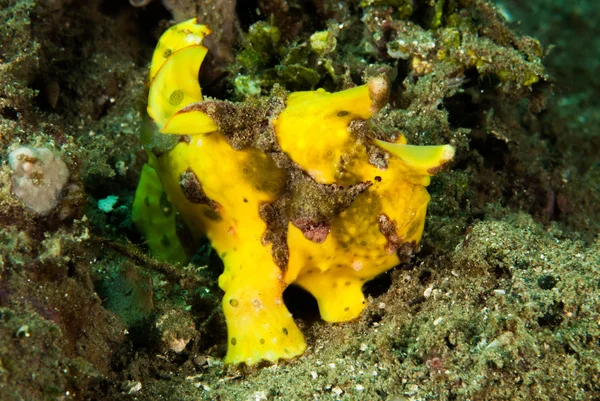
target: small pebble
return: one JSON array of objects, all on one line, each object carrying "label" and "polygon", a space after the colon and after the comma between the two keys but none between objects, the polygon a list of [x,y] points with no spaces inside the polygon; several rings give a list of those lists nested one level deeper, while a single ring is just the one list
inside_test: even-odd
[{"label": "small pebble", "polygon": [[203,366],[207,364],[208,362],[206,356],[196,356],[193,360],[194,364],[195,364],[198,366]]},{"label": "small pebble", "polygon": [[25,338],[30,337],[29,328],[29,326],[28,325],[24,325],[20,327],[19,327],[15,334],[16,337],[19,338]]}]

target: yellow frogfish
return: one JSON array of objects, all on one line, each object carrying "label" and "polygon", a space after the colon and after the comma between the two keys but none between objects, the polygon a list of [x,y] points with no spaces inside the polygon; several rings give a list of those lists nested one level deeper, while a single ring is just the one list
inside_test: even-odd
[{"label": "yellow frogfish", "polygon": [[201,40],[212,31],[193,19],[171,27],[161,36],[152,59],[147,110],[154,127],[141,138],[150,159],[143,168],[133,207],[133,220],[156,258],[186,264],[191,256],[179,239],[177,227],[183,222],[193,240],[208,239],[224,263],[224,271],[219,278],[219,286],[224,292],[222,304],[228,331],[226,363],[253,365],[263,360],[272,361],[301,355],[306,348],[305,339],[283,301],[283,292],[290,283],[304,288],[316,298],[321,316],[327,322],[343,322],[357,318],[367,303],[361,289],[366,282],[406,260],[418,249],[423,230],[429,195],[425,188],[433,175],[454,157],[453,146],[410,146],[402,135],[385,133],[375,129],[368,120],[387,103],[389,84],[384,77],[372,78],[364,85],[334,93],[322,89],[288,94],[276,91],[270,96],[240,103],[203,98],[198,78],[200,66],[207,52]]}]

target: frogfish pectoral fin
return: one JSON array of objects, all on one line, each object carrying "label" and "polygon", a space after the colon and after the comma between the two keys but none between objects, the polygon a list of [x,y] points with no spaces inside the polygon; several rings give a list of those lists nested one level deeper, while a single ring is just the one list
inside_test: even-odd
[{"label": "frogfish pectoral fin", "polygon": [[450,145],[437,145],[429,146],[409,145],[401,143],[392,143],[379,140],[374,140],[375,144],[400,159],[403,164],[418,174],[426,176],[431,176],[435,174],[455,156],[455,148]]}]

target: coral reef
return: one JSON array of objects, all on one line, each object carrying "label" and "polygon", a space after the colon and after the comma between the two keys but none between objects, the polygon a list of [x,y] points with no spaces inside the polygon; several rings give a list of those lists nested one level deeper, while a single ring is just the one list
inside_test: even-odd
[{"label": "coral reef", "polygon": [[[369,399],[599,399],[598,266],[600,219],[600,184],[598,102],[599,7],[597,1],[371,0],[294,0],[149,2],[141,8],[118,0],[0,0],[0,265],[0,399],[58,400],[71,398],[95,400],[146,399],[210,400]],[[210,25],[215,33],[203,43],[210,49],[199,75],[205,98],[228,99],[256,111],[272,96],[321,88],[333,94],[383,76],[390,82],[390,102],[369,120],[369,128],[386,137],[402,133],[411,144],[451,143],[457,150],[452,169],[438,174],[427,190],[432,194],[419,254],[363,287],[368,304],[357,320],[338,325],[321,322],[316,299],[291,285],[282,297],[306,340],[306,353],[290,361],[245,368],[223,366],[228,339],[217,280],[223,268],[218,254],[205,242],[188,244],[189,235],[179,236],[188,264],[176,267],[151,254],[130,218],[136,186],[148,157],[141,147],[167,150],[178,144],[156,135],[146,115],[148,63],[160,35],[178,19],[193,18]],[[11,149],[49,149],[65,163],[69,177],[53,210],[41,216],[14,194],[9,157]],[[98,209],[98,200],[119,198],[111,209]],[[171,215],[177,234],[186,233],[180,217]]]}]

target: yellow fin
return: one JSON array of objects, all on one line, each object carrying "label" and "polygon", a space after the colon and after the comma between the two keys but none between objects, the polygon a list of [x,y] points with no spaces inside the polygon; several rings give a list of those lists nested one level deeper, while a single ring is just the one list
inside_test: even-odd
[{"label": "yellow fin", "polygon": [[212,32],[208,26],[199,24],[197,18],[193,18],[189,20],[173,26],[163,33],[154,51],[150,71],[150,81],[152,81],[162,66],[172,54],[186,47],[197,45],[201,45],[204,38]]},{"label": "yellow fin", "polygon": [[191,135],[210,133],[218,130],[217,126],[209,116],[201,111],[191,109],[193,110],[181,110],[172,115],[160,131],[161,133],[166,134]]},{"label": "yellow fin", "polygon": [[132,219],[138,230],[146,240],[153,256],[160,260],[184,265],[188,263],[189,257],[178,237],[176,230],[176,211],[167,198],[156,171],[149,165],[144,164],[133,202]]},{"label": "yellow fin", "polygon": [[148,113],[156,124],[159,130],[163,128],[168,119],[176,112],[189,104],[201,101],[202,97],[201,89],[198,80],[198,73],[202,62],[207,52],[206,48],[200,45],[194,45],[182,49],[172,54],[162,66],[158,72],[150,87],[148,99]]},{"label": "yellow fin", "polygon": [[226,318],[228,333],[228,343],[227,354],[224,360],[225,364],[235,364],[244,362],[248,365],[253,365],[263,360],[274,362],[281,358],[290,358],[302,354],[306,348],[306,343],[304,337],[284,303],[282,298],[283,288],[276,275],[281,271],[272,261],[264,260],[265,264],[263,273],[271,272],[266,277],[258,274],[240,279],[230,285],[223,298],[223,311]]},{"label": "yellow fin", "polygon": [[358,317],[366,305],[365,299],[362,289],[363,282],[351,274],[345,274],[337,270],[330,270],[323,272],[315,270],[310,274],[305,274],[293,283],[298,285],[310,292],[317,300],[321,317],[328,322],[341,322],[350,320]]},{"label": "yellow fin", "polygon": [[410,145],[399,143],[390,143],[379,140],[375,140],[375,144],[399,158],[400,158],[405,165],[410,168],[416,173],[430,176],[435,174],[437,170],[452,159],[455,153],[455,149],[450,145],[442,145],[426,146]]}]

